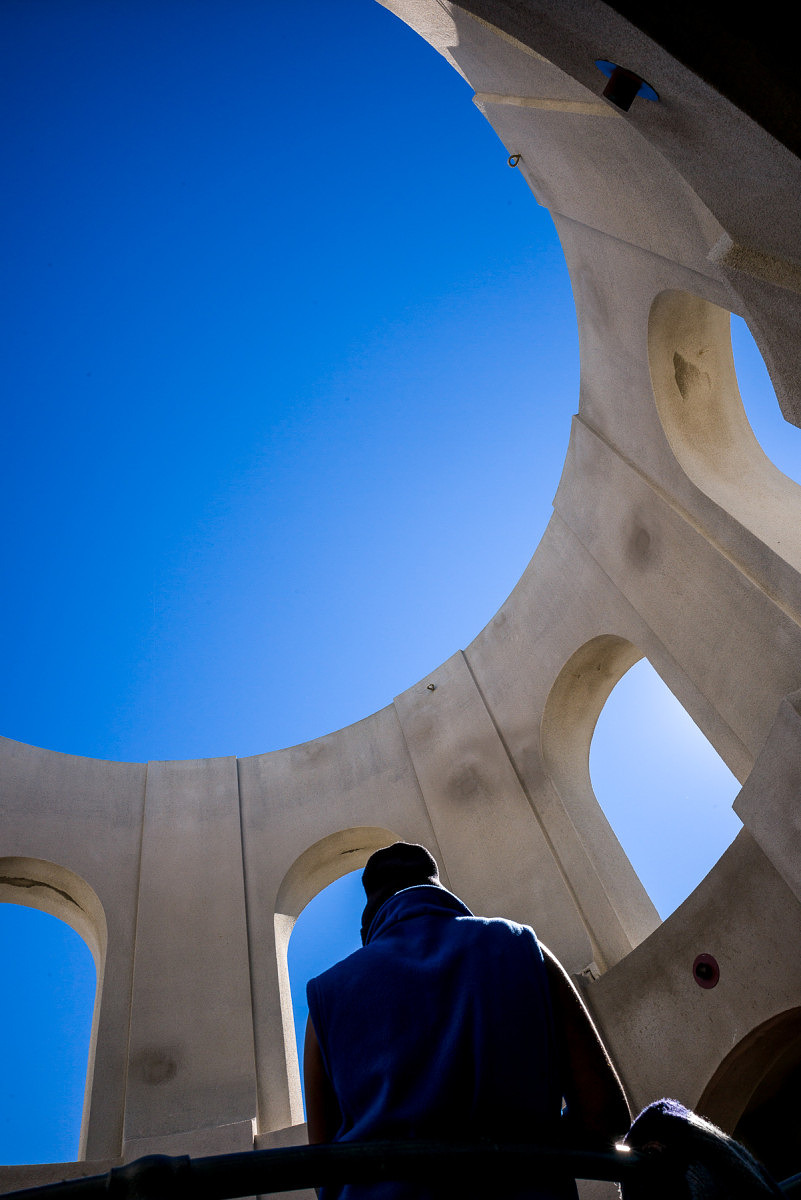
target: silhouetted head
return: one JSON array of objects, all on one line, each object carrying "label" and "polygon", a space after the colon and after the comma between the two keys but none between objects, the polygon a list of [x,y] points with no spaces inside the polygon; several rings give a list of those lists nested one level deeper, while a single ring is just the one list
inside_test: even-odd
[{"label": "silhouetted head", "polygon": [[398,891],[417,885],[441,886],[436,861],[423,845],[398,842],[373,853],[367,862],[362,875],[362,882],[366,893],[367,901],[362,917],[361,936],[364,941],[373,918],[383,903]]}]

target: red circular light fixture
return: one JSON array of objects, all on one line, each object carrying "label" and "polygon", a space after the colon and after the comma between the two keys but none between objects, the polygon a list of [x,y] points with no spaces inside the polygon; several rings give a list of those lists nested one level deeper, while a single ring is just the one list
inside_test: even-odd
[{"label": "red circular light fixture", "polygon": [[695,958],[692,969],[693,977],[700,988],[709,989],[714,988],[720,980],[720,969],[716,959],[710,954],[702,953]]}]

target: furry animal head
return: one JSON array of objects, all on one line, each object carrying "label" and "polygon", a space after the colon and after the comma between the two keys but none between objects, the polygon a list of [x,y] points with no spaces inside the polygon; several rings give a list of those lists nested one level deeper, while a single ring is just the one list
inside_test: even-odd
[{"label": "furry animal head", "polygon": [[622,1200],[762,1200],[766,1197],[782,1197],[779,1186],[748,1150],[715,1126],[674,1100],[661,1099],[647,1106],[634,1121],[624,1140],[625,1144],[653,1159],[652,1168],[643,1173],[643,1177],[621,1187]]}]

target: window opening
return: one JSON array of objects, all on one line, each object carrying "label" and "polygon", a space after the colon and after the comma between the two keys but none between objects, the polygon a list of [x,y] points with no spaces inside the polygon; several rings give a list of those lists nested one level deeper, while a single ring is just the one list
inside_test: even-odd
[{"label": "window opening", "polygon": [[590,773],[597,800],[663,920],[674,911],[711,869],[742,827],[731,807],[740,785],[718,754],[648,662],[643,658],[621,678],[601,711],[590,748]]},{"label": "window opening", "polygon": [[783,473],[801,484],[801,430],[784,419],[764,360],[745,320],[733,314],[731,320],[731,340],[738,386],[748,420],[764,452]]},{"label": "window opening", "polygon": [[360,869],[339,878],[318,893],[299,915],[290,938],[288,950],[288,963],[296,1041],[302,1079],[303,1046],[308,1010],[306,999],[306,982],[360,947],[360,924],[365,900]]},{"label": "window opening", "polygon": [[0,903],[0,959],[3,965],[3,986],[0,990],[0,1059],[3,1063],[5,1099],[0,1117],[0,1161],[4,1164],[74,1161],[79,1157],[79,1144],[96,987],[96,968],[90,951],[83,939],[62,921],[46,913],[10,903]]},{"label": "window opening", "polygon": [[[767,450],[760,440],[766,438],[764,425],[755,431],[759,409],[779,423],[782,439],[790,444],[798,431],[781,420],[772,387],[768,394],[766,375],[762,373],[760,387],[748,385],[753,394],[747,412],[740,392],[733,354],[730,312],[689,293],[669,290],[658,295],[651,306],[648,337],[650,369],[655,401],[663,428],[676,459],[695,486],[796,570],[801,566],[801,538],[798,533],[801,498],[800,486],[768,456],[777,443],[771,438]],[[753,368],[759,357],[755,347],[749,349],[746,357]],[[741,354],[741,377],[746,368]]]}]

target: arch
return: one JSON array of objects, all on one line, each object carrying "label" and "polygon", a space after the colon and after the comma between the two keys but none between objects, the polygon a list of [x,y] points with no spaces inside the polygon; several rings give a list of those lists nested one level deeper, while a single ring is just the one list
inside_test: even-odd
[{"label": "arch", "polygon": [[297,1050],[302,1079],[303,1050],[308,1012],[306,984],[311,977],[317,976],[361,947],[360,926],[365,897],[361,881],[362,870],[357,868],[340,876],[315,896],[303,910],[294,925],[288,948],[288,963]]},{"label": "arch", "polygon": [[3,980],[0,1014],[5,1086],[0,1121],[0,1163],[7,1165],[77,1160],[85,1095],[86,1074],[96,991],[96,969],[87,943],[68,924],[36,908],[5,902],[0,905],[0,958]]},{"label": "arch", "polygon": [[103,982],[108,939],[106,918],[102,905],[96,893],[83,879],[67,868],[46,860],[21,857],[2,857],[0,861],[0,901],[31,907],[62,920],[84,940],[92,954],[96,971],[96,987],[87,1068],[79,1150],[79,1157],[85,1157]]},{"label": "arch", "polygon": [[594,794],[589,771],[589,752],[594,729],[604,703],[620,678],[643,655],[630,641],[616,634],[602,634],[588,641],[567,660],[553,684],[545,704],[541,727],[541,750],[547,773],[575,830],[601,886],[604,905],[611,905],[612,914],[605,921],[599,917],[598,894],[577,895],[596,957],[594,966],[602,971],[615,964],[659,926],[659,916],[623,850]]},{"label": "arch", "polygon": [[314,896],[339,877],[364,865],[374,851],[399,839],[398,835],[383,827],[354,827],[331,834],[316,842],[300,855],[286,873],[277,893],[274,920],[276,953],[283,1042],[289,1092],[290,1120],[293,1125],[303,1123],[303,1106],[287,955],[290,936],[298,915]]},{"label": "arch", "polygon": [[[705,1088],[697,1104],[698,1111],[746,1144],[779,1177],[799,1170],[801,1155],[794,1138],[788,1141],[782,1120],[789,1125],[799,1112],[799,1082],[801,1078],[801,1007],[794,1007],[767,1019],[742,1038],[723,1060]],[[788,1110],[788,1104],[794,1105],[794,1110]]]},{"label": "arch", "polygon": [[742,823],[731,807],[741,787],[717,751],[646,657],[627,670],[608,697],[597,722],[590,750],[590,774],[594,792],[617,836],[664,921],[688,898],[742,829]]},{"label": "arch", "polygon": [[589,773],[589,753],[594,729],[601,711],[613,688],[629,668],[642,657],[642,653],[629,641],[616,635],[606,634],[591,639],[572,655],[561,670],[548,696],[543,715],[541,741],[544,760],[550,776],[562,796],[572,795],[578,803],[596,802]]},{"label": "arch", "polygon": [[648,358],[653,392],[662,427],[675,457],[695,485],[791,565],[801,570],[801,487],[782,473],[765,454],[749,424],[738,386],[731,343],[730,312],[690,293],[669,289],[658,294],[651,307],[648,324]]},{"label": "arch", "polygon": [[732,312],[730,327],[734,365],[746,415],[763,450],[776,467],[795,483],[801,483],[801,431],[798,414],[787,415],[783,412],[761,348],[747,320]]}]

